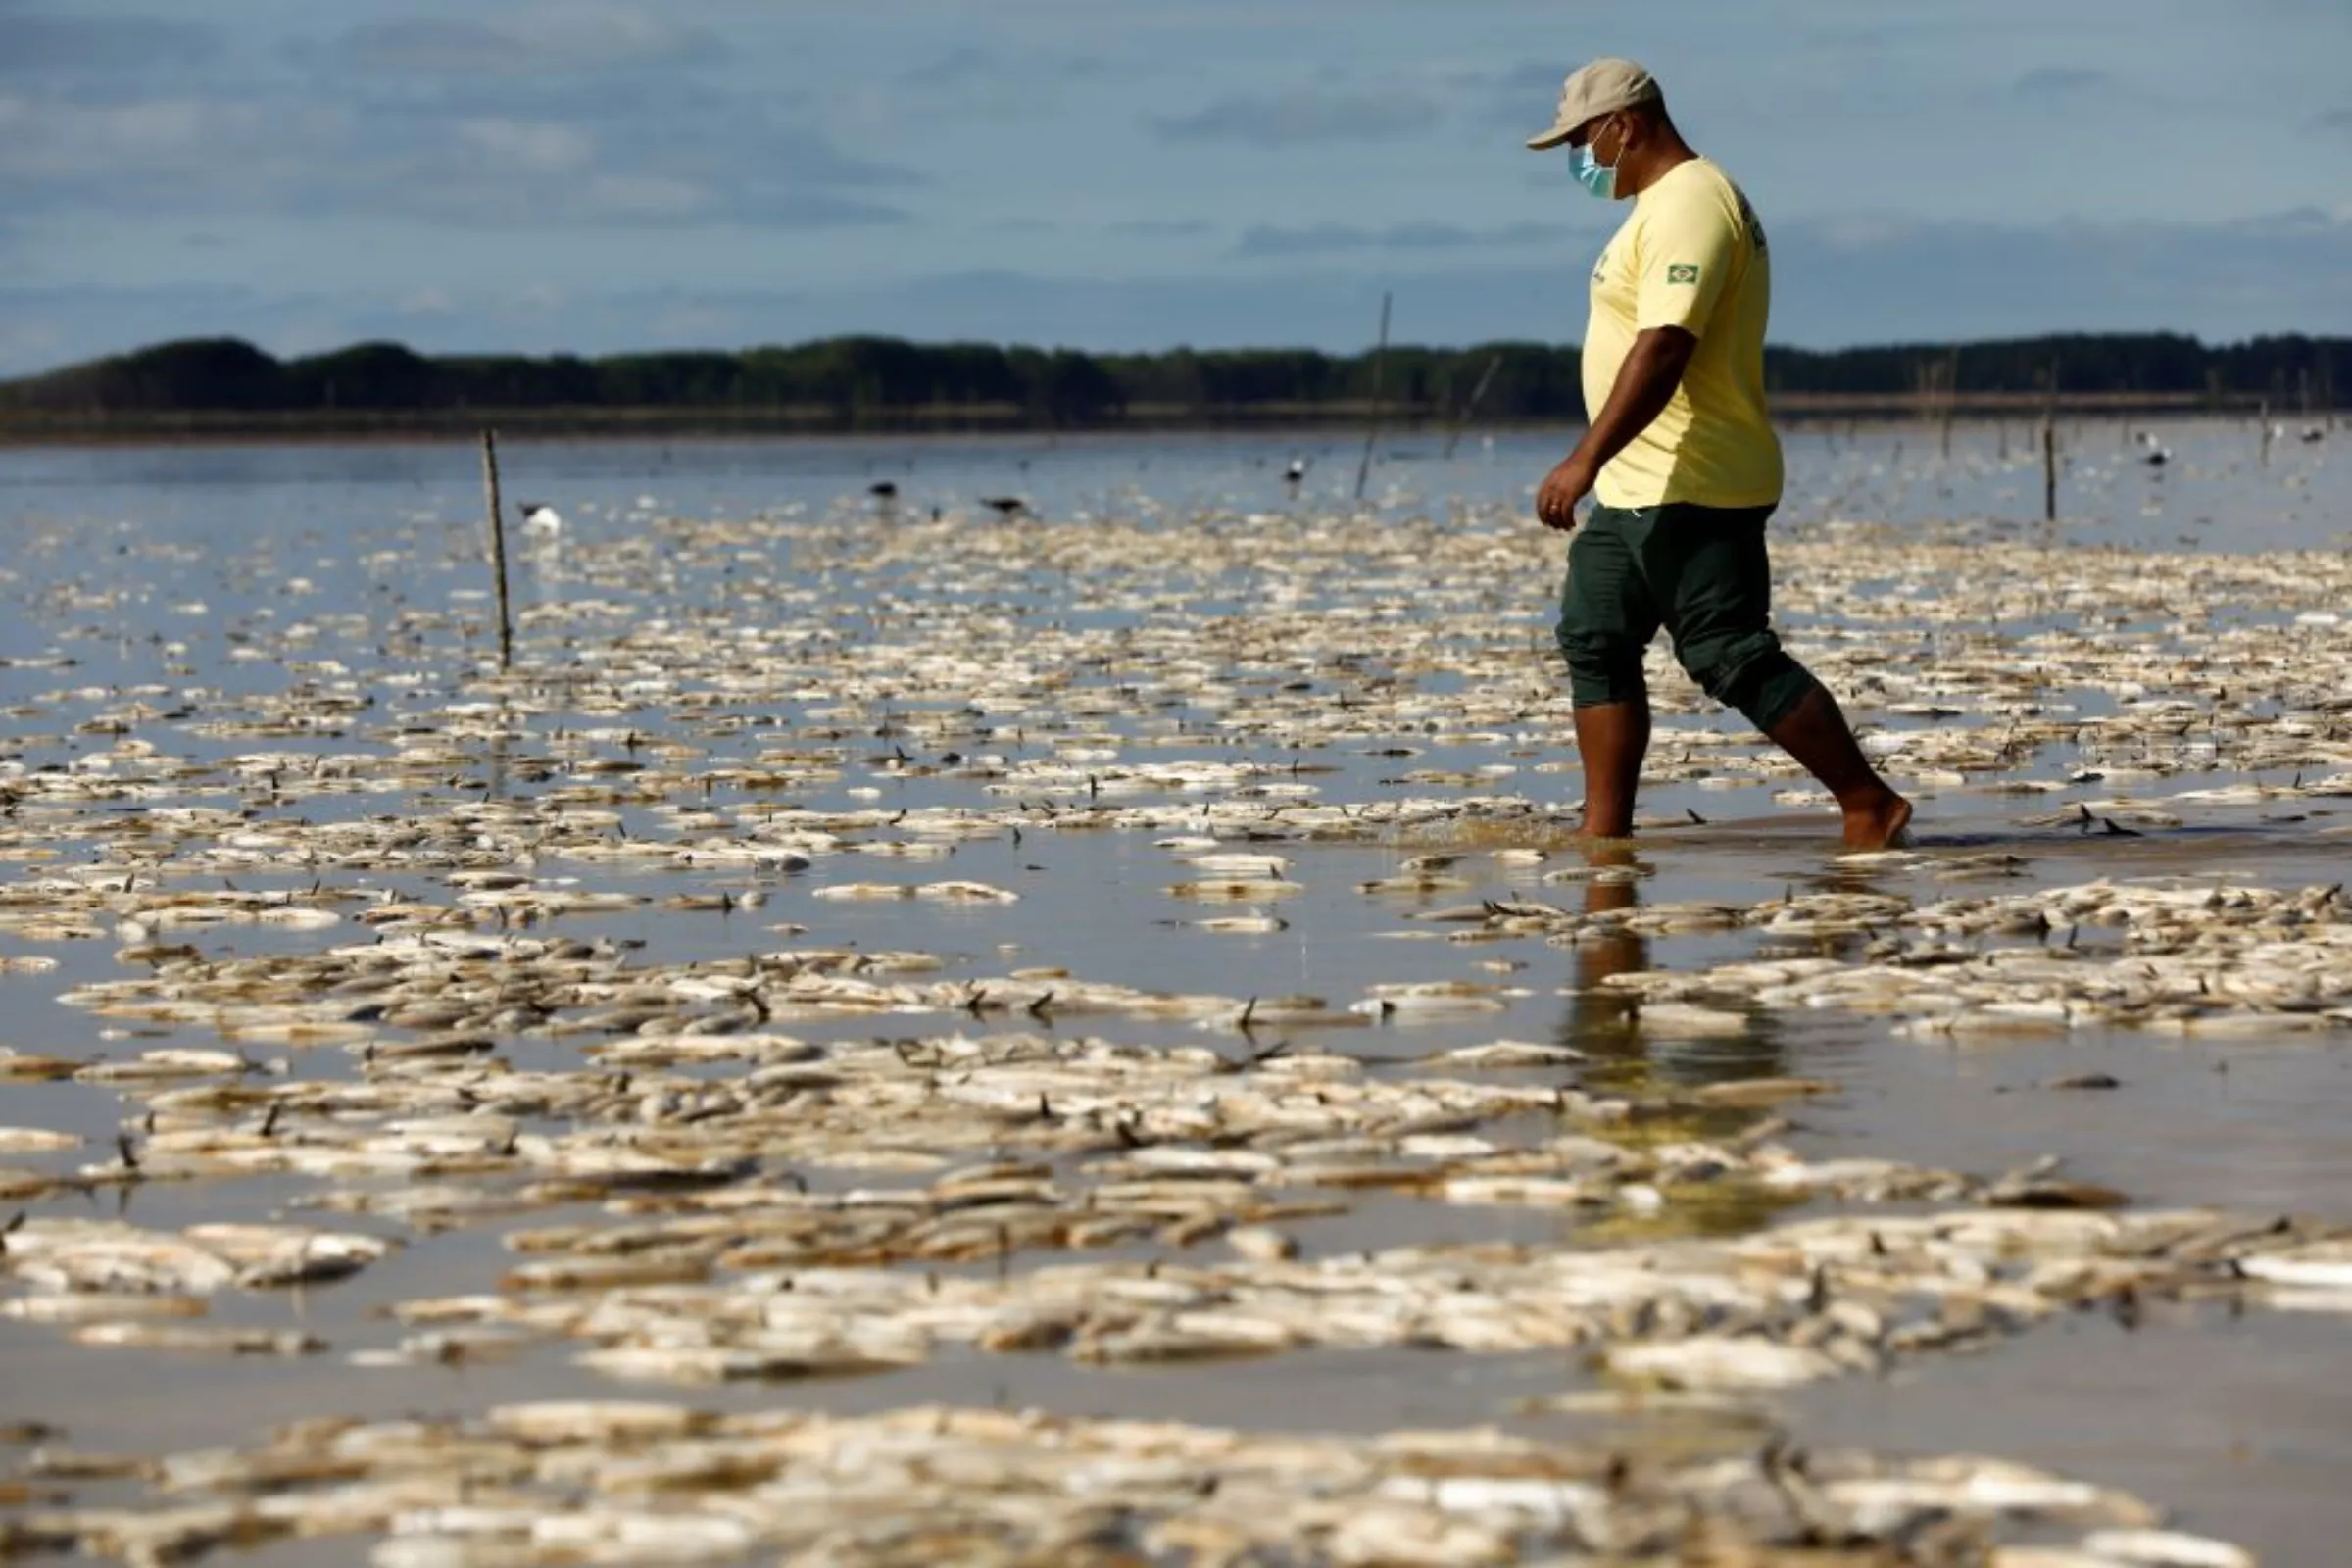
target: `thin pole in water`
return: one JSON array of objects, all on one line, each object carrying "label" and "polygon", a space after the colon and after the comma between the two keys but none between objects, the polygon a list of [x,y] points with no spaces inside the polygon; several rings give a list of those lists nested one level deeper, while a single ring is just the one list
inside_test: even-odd
[{"label": "thin pole in water", "polygon": [[1502,356],[1496,355],[1491,358],[1468,399],[1461,407],[1450,430],[1443,456],[1450,461],[1465,426],[1502,364]]},{"label": "thin pole in water", "polygon": [[2058,363],[2053,359],[2047,372],[2046,393],[2041,433],[2044,476],[2044,505],[2045,524],[2057,521],[2057,497],[2058,475],[2056,419],[2059,391]]},{"label": "thin pole in water", "polygon": [[512,662],[512,632],[508,571],[504,541],[499,477],[494,431],[485,428],[482,433],[482,457],[487,505],[488,537],[495,579],[499,641],[499,664],[502,672],[510,670]]},{"label": "thin pole in water", "polygon": [[1370,421],[1355,482],[1354,496],[1359,502],[1363,495],[1382,414],[1382,386],[1391,313],[1391,293],[1384,290],[1379,335],[1374,360]]},{"label": "thin pole in water", "polygon": [[2042,431],[2045,522],[2055,522],[2057,518],[2057,488],[2058,478],[2056,430],[2054,422],[2045,422]]}]

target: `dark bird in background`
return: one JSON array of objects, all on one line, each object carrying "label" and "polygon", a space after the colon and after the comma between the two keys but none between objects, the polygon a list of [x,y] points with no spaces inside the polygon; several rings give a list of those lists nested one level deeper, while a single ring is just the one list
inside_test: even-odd
[{"label": "dark bird in background", "polygon": [[875,498],[887,500],[897,497],[898,486],[892,481],[885,480],[872,483],[867,488],[867,493]]},{"label": "dark bird in background", "polygon": [[982,504],[994,510],[1006,518],[1029,511],[1026,501],[1018,497],[1005,496],[982,498]]},{"label": "dark bird in background", "polygon": [[1301,458],[1294,458],[1288,464],[1284,476],[1286,483],[1295,487],[1303,479],[1309,466],[1308,460]]},{"label": "dark bird in background", "polygon": [[2136,435],[2142,447],[2141,460],[2152,466],[2162,466],[2170,461],[2171,453],[2152,432],[2142,430]]}]

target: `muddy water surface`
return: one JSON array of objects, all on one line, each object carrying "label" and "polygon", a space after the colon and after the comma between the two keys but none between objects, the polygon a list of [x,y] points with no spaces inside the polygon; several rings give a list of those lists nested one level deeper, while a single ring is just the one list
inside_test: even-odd
[{"label": "muddy water surface", "polygon": [[[1286,579],[1279,571],[1102,579],[1082,557],[1089,526],[1230,540],[1351,511],[1336,447],[1295,496],[1278,479],[1288,446],[1248,442],[512,445],[507,493],[556,504],[564,532],[515,538],[525,686],[495,681],[468,453],[424,447],[0,454],[0,514],[17,539],[0,640],[15,814],[55,825],[11,847],[20,880],[93,862],[140,871],[104,830],[111,818],[198,804],[287,834],[567,797],[679,747],[677,788],[606,802],[623,837],[687,840],[704,810],[746,832],[761,811],[1014,813],[936,856],[824,855],[808,865],[538,863],[620,904],[529,929],[612,946],[636,966],[714,964],[794,947],[927,953],[946,981],[1044,970],[1162,994],[1322,999],[1339,1018],[1303,1025],[1014,1015],[797,1018],[778,1027],[816,1046],[959,1028],[974,1036],[1104,1035],[1135,1047],[1333,1051],[1403,1079],[1446,1051],[1506,1039],[1573,1048],[1583,1062],[1495,1073],[1493,1081],[1667,1098],[1740,1080],[1821,1079],[1836,1091],[1780,1106],[1786,1143],[1810,1159],[1867,1155],[1989,1177],[2045,1157],[2142,1205],[2352,1218],[2352,1042],[2338,1029],[2179,1036],[2125,1024],[1933,1039],[1835,1006],[1747,1008],[1738,1029],[1653,1039],[1614,977],[1803,955],[1865,963],[1874,932],[1791,939],[1750,929],[1479,932],[1429,915],[1520,899],[1590,916],[1844,893],[1909,903],[2112,881],[2319,888],[2352,874],[2352,802],[2328,794],[2183,801],[2183,793],[2319,778],[2323,764],[2265,765],[2265,724],[2321,722],[2283,675],[2226,720],[2035,638],[2084,626],[2082,608],[2054,600],[1997,629],[2042,665],[2031,703],[1848,696],[1879,737],[2051,721],[1992,766],[1888,768],[1922,804],[1913,858],[1846,860],[1818,801],[1687,688],[1662,716],[1638,855],[1596,877],[1568,840],[1579,780],[1544,634],[1557,541],[1509,519],[1548,446],[1518,435],[1445,462],[1405,449],[1376,466],[1367,517],[1480,531],[1526,571],[1499,623],[1407,649],[1390,634],[1471,607],[1414,602],[1408,567]],[[2338,1480],[2352,1462],[2352,1348],[2342,1314],[2187,1305],[2068,1319],[1979,1352],[1774,1396],[1703,1437],[1735,1448],[1776,1420],[1815,1445],[2004,1454],[2132,1491],[2277,1562],[2319,1561],[2352,1519]],[[2111,615],[2111,646],[2188,650],[2226,693],[2235,632],[2330,648],[2345,634],[2293,595],[2204,590],[2182,553],[2337,552],[2352,521],[2352,490],[2323,445],[2258,452],[2240,425],[2183,427],[2169,472],[2146,472],[2111,424],[2074,433],[2067,526],[2046,533],[2019,431],[1963,430],[1946,462],[1916,429],[1793,435],[1787,538],[1834,549],[1843,523],[1888,524],[1872,548],[1948,536],[1986,553],[2058,544],[2156,560],[2173,589]],[[305,1329],[322,1353],[234,1360],[70,1346],[50,1327],[0,1321],[0,1418],[60,1428],[77,1451],[148,1453],[241,1443],[300,1416],[469,1412],[515,1399],[615,1393],[556,1344],[466,1367],[353,1365],[403,1341],[396,1303],[498,1288],[511,1221],[411,1235],[401,1250],[346,1283],[220,1300],[210,1321]],[[920,1402],[1029,1405],[1252,1428],[1361,1431],[1480,1424],[1582,1437],[1599,1421],[1530,1404],[1596,1384],[1581,1355],[1310,1349],[1239,1364],[1117,1370],[964,1348],[879,1377],[688,1392],[710,1407],[881,1410]],[[83,935],[10,931],[3,956],[55,961],[0,978],[8,1048],[100,1063],[175,1046],[243,1049],[272,1081],[341,1080],[364,1065],[349,1050],[241,1046],[205,1018],[106,1019],[59,998],[140,970],[111,921]],[[1203,824],[1229,851],[1280,853],[1290,889],[1203,904],[1180,896],[1184,801],[1229,790],[1121,773],[1153,763],[1251,763],[1270,825],[1288,800],[1389,809],[1407,800],[1466,802],[1352,839],[1250,838],[1230,815]],[[1598,1247],[1629,1234],[1585,1214],[1373,1196],[1289,1226],[1306,1258],[1458,1240]],[[120,1215],[146,1227],[318,1216],[318,1181],[267,1175],[92,1185],[27,1202],[34,1217]],[[1957,650],[1980,627],[1893,553],[1868,598],[1792,588],[1789,634],[1812,659],[1878,638]],[[79,1148],[0,1162],[59,1174],[101,1163],[143,1114],[136,1093],[67,1081],[0,1087],[0,1123],[75,1135]],[[445,867],[261,859],[241,871],[167,872],[177,886],[297,891],[326,880],[368,902],[453,901]],[[974,698],[926,617],[998,613],[1038,651],[1021,693]],[[204,927],[172,936],[211,960],[328,952],[368,937],[352,920],[323,928]],[[707,703],[734,627],[806,627],[789,680]],[[1494,1004],[1474,1013],[1344,1013],[1379,986],[1472,983]],[[1200,658],[1219,640],[1115,641],[1174,620],[1238,630],[1194,686],[1154,691],[1151,650]],[[1659,1215],[1655,1235],[1729,1234],[1831,1206],[1731,1201]],[[1242,636],[1256,615],[1343,609],[1293,665]],[[835,901],[828,887],[982,882],[1018,902]],[[517,1070],[576,1070],[583,1043],[520,1030],[494,1045]],[[478,713],[502,714],[434,769],[386,767],[404,746]],[[817,760],[804,778],[753,788],[721,770],[768,751]],[[184,763],[178,783],[102,790],[140,769],[128,737]],[[356,759],[349,791],[301,783],[303,758]],[[1032,500],[1039,520],[1003,524],[974,502],[1008,491]],[[1312,699],[1372,707],[1362,725],[1318,731]],[[1738,1137],[1759,1113],[1716,1110],[1689,1124],[1692,1136]],[[2098,946],[2116,936],[2088,926],[2012,940]],[[530,1213],[528,1225],[597,1222],[586,1202]],[[1215,914],[1264,914],[1275,930],[1204,929]],[[2168,696],[2185,704],[2177,729],[2138,720]],[[809,1166],[819,1191],[881,1180]],[[270,1559],[349,1561],[334,1542]],[[1104,797],[1155,819],[1103,822]],[[1408,885],[1438,856],[1446,886]]]}]

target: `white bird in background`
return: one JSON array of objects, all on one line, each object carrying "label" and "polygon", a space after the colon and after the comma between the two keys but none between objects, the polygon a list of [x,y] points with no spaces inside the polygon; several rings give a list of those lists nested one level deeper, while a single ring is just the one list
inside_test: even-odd
[{"label": "white bird in background", "polygon": [[1303,479],[1309,465],[1308,460],[1301,458],[1293,458],[1286,466],[1284,478],[1287,484],[1295,487]]},{"label": "white bird in background", "polygon": [[2171,457],[2170,449],[2160,442],[2153,432],[2143,430],[2137,433],[2137,438],[2142,447],[2142,461],[2153,466],[2161,466],[2169,462]]},{"label": "white bird in background", "polygon": [[559,513],[550,505],[525,501],[519,504],[524,529],[527,533],[549,536],[559,535],[563,528],[563,520]]},{"label": "white bird in background", "polygon": [[2324,427],[2315,423],[2305,425],[2300,433],[2300,441],[2307,443],[2315,443],[2324,439],[2326,432]]}]

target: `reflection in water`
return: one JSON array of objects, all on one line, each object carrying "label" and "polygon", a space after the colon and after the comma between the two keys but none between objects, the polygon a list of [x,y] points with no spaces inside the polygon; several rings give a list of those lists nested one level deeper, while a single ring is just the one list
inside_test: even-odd
[{"label": "reflection in water", "polygon": [[[1780,1031],[1767,1013],[1748,1012],[1746,1026],[1736,1035],[1668,1042],[1644,1038],[1638,993],[1605,984],[1610,977],[1649,969],[1649,939],[1624,923],[1612,922],[1602,929],[1582,934],[1575,949],[1575,983],[1555,1038],[1561,1043],[1583,1052],[1602,1064],[1588,1077],[1597,1085],[1625,1091],[1695,1085],[1784,1074],[1786,1070]],[[1653,872],[1631,845],[1618,840],[1585,844],[1582,854],[1593,874],[1586,880],[1583,912],[1589,917],[1629,913],[1638,907],[1640,883]]]},{"label": "reflection in water", "polygon": [[[1642,1054],[1636,994],[1604,984],[1612,976],[1642,971],[1649,967],[1648,941],[1621,924],[1601,931],[1581,934],[1575,949],[1575,984],[1558,1036],[1561,1043],[1614,1064],[1640,1060]],[[1586,846],[1584,856],[1594,874],[1585,882],[1584,913],[1589,917],[1634,909],[1639,903],[1639,879],[1651,871],[1638,860],[1631,845],[1605,841]]]},{"label": "reflection in water", "polygon": [[[1742,1010],[1747,1021],[1738,1033],[1699,1040],[1651,1038],[1643,1030],[1639,993],[1605,984],[1610,977],[1649,968],[1649,940],[1627,924],[1614,921],[1581,935],[1575,951],[1575,985],[1555,1038],[1596,1060],[1583,1076],[1588,1085],[1635,1095],[1785,1074],[1783,1043],[1769,1016]],[[1743,1179],[1676,1187],[1671,1201],[1651,1210],[1632,1206],[1578,1225],[1577,1240],[1585,1246],[1620,1246],[1689,1237],[1746,1235],[1806,1200],[1801,1196]],[[1582,850],[1592,875],[1586,880],[1583,911],[1588,917],[1629,914],[1638,907],[1640,881],[1653,873],[1629,843],[1590,842]],[[1684,1104],[1644,1118],[1635,1136],[1668,1143],[1732,1135],[1755,1123],[1758,1113],[1740,1109],[1692,1109]]]}]

